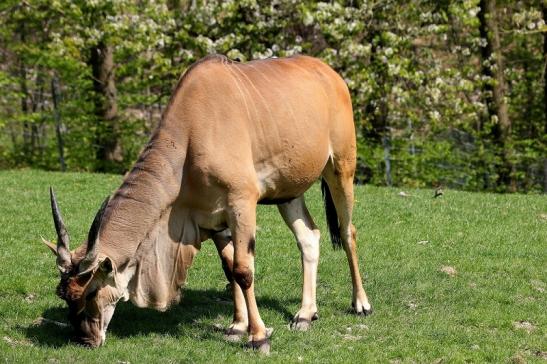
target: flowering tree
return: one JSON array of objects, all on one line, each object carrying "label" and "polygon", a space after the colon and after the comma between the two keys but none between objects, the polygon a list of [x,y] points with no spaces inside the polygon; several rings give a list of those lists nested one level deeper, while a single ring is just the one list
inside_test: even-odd
[{"label": "flowering tree", "polygon": [[[327,2],[280,0],[269,1],[129,0],[28,0],[24,2],[9,0],[0,8],[0,18],[5,25],[0,32],[0,85],[7,91],[0,95],[1,167],[28,165],[48,169],[59,169],[59,150],[63,151],[68,170],[121,170],[127,168],[158,121],[179,75],[193,62],[210,53],[221,53],[240,61],[305,53],[322,59],[343,75],[352,94],[359,149],[359,166],[357,180],[389,185],[430,186],[440,185],[473,190],[520,191],[547,190],[545,63],[547,48],[544,1],[473,0],[404,2],[392,0],[341,1]],[[58,79],[57,93],[48,85]]]}]

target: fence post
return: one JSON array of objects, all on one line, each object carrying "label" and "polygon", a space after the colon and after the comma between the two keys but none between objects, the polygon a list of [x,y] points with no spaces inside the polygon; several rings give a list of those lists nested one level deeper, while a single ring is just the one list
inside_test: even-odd
[{"label": "fence post", "polygon": [[392,186],[391,166],[390,153],[390,145],[389,132],[389,128],[386,128],[386,130],[383,137],[382,138],[382,142],[384,151],[385,173],[386,182],[387,186]]}]

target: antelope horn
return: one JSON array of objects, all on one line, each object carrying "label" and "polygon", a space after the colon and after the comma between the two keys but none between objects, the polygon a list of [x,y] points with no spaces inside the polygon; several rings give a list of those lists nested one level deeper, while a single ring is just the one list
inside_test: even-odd
[{"label": "antelope horn", "polygon": [[57,258],[57,263],[59,270],[63,273],[67,273],[70,269],[72,265],[71,258],[69,247],[69,236],[60,213],[58,205],[55,194],[52,188],[50,186],[50,196],[52,213],[56,231],[57,233],[57,244],[56,248]]},{"label": "antelope horn", "polygon": [[56,255],[57,255],[57,248],[55,244],[54,244],[50,241],[46,239],[42,236],[40,236],[43,243]]},{"label": "antelope horn", "polygon": [[91,269],[97,261],[98,256],[99,252],[99,232],[104,212],[109,201],[109,197],[107,197],[102,204],[100,208],[96,214],[88,234],[87,249],[86,255],[80,264],[79,268],[80,274],[85,273]]}]

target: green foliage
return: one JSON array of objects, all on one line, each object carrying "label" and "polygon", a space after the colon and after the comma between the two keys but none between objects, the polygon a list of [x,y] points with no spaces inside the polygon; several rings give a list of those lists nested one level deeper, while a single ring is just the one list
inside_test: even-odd
[{"label": "green foliage", "polygon": [[[62,97],[59,105],[68,169],[73,170],[93,170],[100,122],[96,116],[89,58],[91,48],[104,41],[115,47],[115,72],[121,136],[124,153],[121,169],[130,167],[143,143],[160,119],[176,81],[190,64],[210,53],[221,53],[242,61],[303,53],[319,57],[336,69],[345,78],[352,95],[360,155],[371,174],[365,178],[376,184],[427,186],[441,184],[460,189],[504,191],[508,189],[497,178],[504,163],[498,158],[503,148],[491,137],[498,120],[489,116],[485,101],[485,86],[495,81],[483,74],[481,52],[486,40],[479,37],[479,0],[402,2],[392,1],[323,2],[282,0],[210,1],[169,0],[153,1],[30,0],[25,2],[7,1],[0,10],[0,20],[4,25],[0,31],[0,85],[4,91],[0,96],[0,168],[28,166],[57,170],[58,158],[54,111],[48,84],[54,75],[60,79]],[[544,83],[545,79],[543,46],[545,26],[540,2],[498,1],[507,92],[512,129],[505,148],[510,148],[516,188],[521,191],[537,191],[544,189],[547,148],[545,129]]]},{"label": "green foliage", "polygon": [[[40,241],[40,235],[54,240],[55,232],[50,212],[48,186],[54,186],[73,247],[84,240],[99,205],[122,181],[118,175],[82,173],[56,173],[36,171],[0,171],[0,189],[6,197],[0,205],[0,224],[3,228],[0,273],[0,360],[10,362],[151,362],[233,363],[246,362],[305,363],[472,362],[476,363],[541,362],[545,355],[546,315],[546,288],[547,196],[536,196],[468,193],[446,190],[443,196],[434,199],[432,190],[406,190],[408,197],[400,197],[400,189],[357,186],[355,192],[354,223],[357,229],[358,255],[367,293],[374,308],[373,316],[362,318],[350,314],[351,286],[347,260],[343,251],[334,251],[328,239],[320,191],[316,185],[306,195],[307,205],[322,234],[317,293],[320,318],[307,333],[288,330],[288,321],[299,308],[302,278],[300,256],[292,235],[274,206],[259,206],[257,217],[256,296],[261,315],[267,326],[274,328],[271,355],[267,357],[243,349],[243,343],[227,343],[217,326],[226,327],[232,318],[231,299],[218,255],[211,240],[204,243],[190,270],[182,302],[164,313],[138,308],[129,303],[119,303],[109,328],[105,347],[91,350],[69,343],[70,329],[38,318],[67,323],[67,305],[54,294],[59,278],[52,253]],[[447,266],[455,269],[456,275],[446,274]]]}]

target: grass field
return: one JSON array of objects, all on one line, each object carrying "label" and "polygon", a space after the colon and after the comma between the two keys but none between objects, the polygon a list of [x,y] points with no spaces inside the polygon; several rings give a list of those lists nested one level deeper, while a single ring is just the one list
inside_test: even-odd
[{"label": "grass field", "polygon": [[405,190],[409,197],[399,197],[399,190],[373,187],[357,187],[354,222],[358,230],[359,254],[366,290],[374,307],[374,315],[365,318],[353,316],[349,311],[351,299],[350,275],[344,253],[333,250],[327,236],[319,189],[315,186],[307,195],[308,206],[322,232],[318,288],[319,319],[309,332],[293,332],[288,329],[289,320],[299,307],[301,284],[299,253],[293,238],[274,206],[259,206],[257,244],[257,297],[263,320],[274,329],[271,355],[266,357],[242,348],[242,344],[226,342],[218,326],[227,326],[231,319],[232,307],[220,263],[212,241],[205,243],[191,270],[182,303],[165,313],[136,308],[129,303],[120,303],[111,324],[105,346],[93,351],[68,343],[70,330],[50,322],[39,322],[38,318],[66,322],[64,303],[54,295],[58,277],[52,254],[40,242],[40,235],[54,240],[55,234],[49,207],[48,186],[54,186],[74,246],[85,237],[96,210],[105,196],[114,190],[121,181],[120,176],[29,171],[0,171],[0,358],[7,362],[98,362],[102,363],[237,362],[251,361],[284,362],[420,363],[461,362],[545,362],[547,358],[547,196],[479,194],[449,191],[435,200],[431,190]]}]

